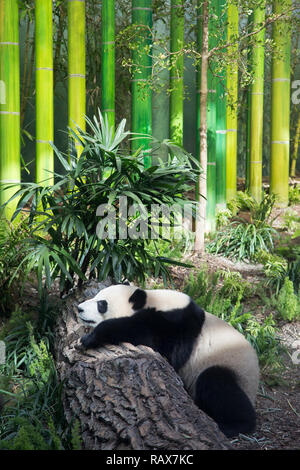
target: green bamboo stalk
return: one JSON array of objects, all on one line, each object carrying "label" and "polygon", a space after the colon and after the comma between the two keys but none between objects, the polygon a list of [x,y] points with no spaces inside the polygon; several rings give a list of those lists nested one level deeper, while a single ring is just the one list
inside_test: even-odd
[{"label": "green bamboo stalk", "polygon": [[[206,232],[209,233],[215,231],[216,199],[216,104],[216,92],[217,82],[215,74],[215,63],[211,58],[207,74],[208,85],[207,106],[207,196],[206,219]],[[217,38],[216,40],[217,28],[215,16],[218,14],[218,4],[219,0],[212,0],[209,5],[209,49],[211,49],[217,45]]]},{"label": "green bamboo stalk", "polygon": [[[199,60],[196,67],[196,124],[197,128],[196,137],[196,156],[200,163],[201,145],[200,133],[201,117],[201,76],[202,60]],[[203,21],[202,0],[197,0],[197,51],[202,55],[202,49]],[[200,196],[199,189],[200,185],[198,181],[195,187],[195,198],[198,203],[200,200]]]},{"label": "green bamboo stalk", "polygon": [[[250,128],[250,145],[249,192],[257,202],[261,202],[262,196],[262,169],[263,147],[263,116],[264,94],[264,55],[265,27],[260,32],[255,35],[255,42],[252,53],[252,60],[253,82],[251,87]],[[257,30],[265,23],[265,1],[261,0],[259,4],[255,7],[253,15],[253,31]]]},{"label": "green bamboo stalk", "polygon": [[235,197],[237,186],[237,132],[238,126],[237,113],[238,91],[238,67],[236,57],[238,49],[238,44],[237,40],[239,32],[239,18],[237,2],[234,0],[230,0],[228,6],[228,41],[232,44],[228,49],[229,58],[231,62],[227,69],[227,88],[228,92],[227,109],[227,143],[226,186],[226,198],[228,202]]},{"label": "green bamboo stalk", "polygon": [[[179,145],[183,145],[183,101],[184,79],[184,59],[181,53],[174,62],[170,70],[170,87],[171,91],[170,96],[170,140]],[[179,51],[182,49],[184,42],[184,4],[183,0],[171,0],[171,34],[170,45],[171,53]]]},{"label": "green bamboo stalk", "polygon": [[278,204],[285,206],[288,202],[289,164],[290,130],[290,66],[291,40],[290,9],[292,5],[292,0],[273,0],[273,14],[280,14],[287,11],[286,17],[276,21],[273,25],[273,39],[275,48],[272,63],[272,93],[271,146],[270,185],[270,191],[277,196]]},{"label": "green bamboo stalk", "polygon": [[[137,40],[137,47],[133,52],[132,57],[133,63],[132,96],[132,132],[137,133],[152,135],[152,91],[149,82],[152,70],[151,47],[152,10],[152,0],[132,0],[132,24],[136,26]],[[147,153],[150,147],[150,139],[146,137],[132,141],[132,151],[135,151],[142,146],[144,151],[144,163],[146,168],[151,165],[151,158]]]},{"label": "green bamboo stalk", "polygon": [[[20,104],[19,67],[19,33],[18,0],[0,0],[0,179],[1,183],[0,192],[0,200],[1,204],[7,201],[15,192],[17,188],[5,189],[6,183],[16,183],[20,182]],[[13,201],[6,207],[5,216],[10,218],[17,204]]]},{"label": "green bamboo stalk", "polygon": [[[85,75],[86,71],[85,58],[85,0],[68,0],[68,86],[68,113],[69,127],[76,132],[76,125],[85,132],[85,120],[84,116],[86,112],[86,84]],[[81,146],[76,143],[75,148],[80,155]]]},{"label": "green bamboo stalk", "polygon": [[300,114],[299,114],[297,123],[295,135],[294,146],[291,164],[291,169],[290,173],[291,177],[295,177],[296,175],[296,165],[298,154],[299,145],[300,139]]},{"label": "green bamboo stalk", "polygon": [[[225,67],[219,72],[219,77],[217,81],[216,94],[217,107],[216,112],[216,210],[221,210],[226,208],[226,141],[227,137],[226,118],[226,69]],[[217,13],[220,25],[222,38],[219,38],[225,42],[227,37],[226,31],[227,15],[226,0],[220,0],[217,2],[218,7]]]},{"label": "green bamboo stalk", "polygon": [[102,3],[102,69],[101,73],[102,81],[102,111],[103,115],[107,115],[109,126],[115,128],[115,0],[103,0]]},{"label": "green bamboo stalk", "polygon": [[53,102],[53,38],[52,5],[52,0],[36,0],[35,5],[35,39],[36,61],[36,182],[49,185],[53,183],[53,175],[54,167],[52,142],[54,137]]}]

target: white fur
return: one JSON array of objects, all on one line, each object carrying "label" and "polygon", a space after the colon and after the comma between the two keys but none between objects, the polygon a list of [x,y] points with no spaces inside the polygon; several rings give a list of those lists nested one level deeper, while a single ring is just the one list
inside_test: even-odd
[{"label": "white fur", "polygon": [[[129,316],[133,314],[132,304],[127,301],[137,288],[136,286],[120,285],[114,285],[101,290],[95,297],[78,305],[79,310],[81,309],[84,311],[79,311],[79,317],[84,322],[95,322],[89,325],[94,327],[101,322],[110,318],[115,318],[125,316]],[[99,313],[97,306],[98,300],[106,300],[108,304],[108,310],[103,314]]]},{"label": "white fur", "polygon": [[190,358],[179,372],[191,396],[194,396],[195,390],[195,384],[199,374],[209,367],[217,365],[227,367],[234,371],[237,377],[239,384],[252,402],[254,404],[258,386],[259,376],[259,367],[256,353],[250,344],[243,335],[230,325],[219,318],[209,313],[205,312],[205,321],[200,334],[195,344]]}]

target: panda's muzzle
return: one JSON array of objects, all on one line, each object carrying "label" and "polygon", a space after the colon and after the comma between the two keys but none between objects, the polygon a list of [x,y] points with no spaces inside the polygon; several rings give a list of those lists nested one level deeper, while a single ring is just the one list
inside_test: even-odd
[{"label": "panda's muzzle", "polygon": [[96,323],[94,320],[88,320],[85,318],[83,312],[84,314],[84,309],[78,306],[78,311],[79,317],[81,321],[88,325],[92,325],[91,326]]}]

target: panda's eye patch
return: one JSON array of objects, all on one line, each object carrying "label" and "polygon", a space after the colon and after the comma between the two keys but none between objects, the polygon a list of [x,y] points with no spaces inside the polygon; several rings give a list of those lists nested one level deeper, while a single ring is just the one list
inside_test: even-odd
[{"label": "panda's eye patch", "polygon": [[107,310],[107,301],[105,300],[99,300],[101,301],[97,301],[97,306],[99,313],[100,313],[104,314]]}]

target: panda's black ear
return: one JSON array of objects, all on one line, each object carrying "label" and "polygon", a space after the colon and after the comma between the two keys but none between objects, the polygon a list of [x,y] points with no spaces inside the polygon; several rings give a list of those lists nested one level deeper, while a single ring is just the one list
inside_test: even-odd
[{"label": "panda's black ear", "polygon": [[147,295],[145,291],[141,289],[137,288],[139,289],[136,289],[129,299],[129,302],[133,304],[133,308],[134,310],[138,310],[142,309],[145,305],[146,303],[146,299]]}]

